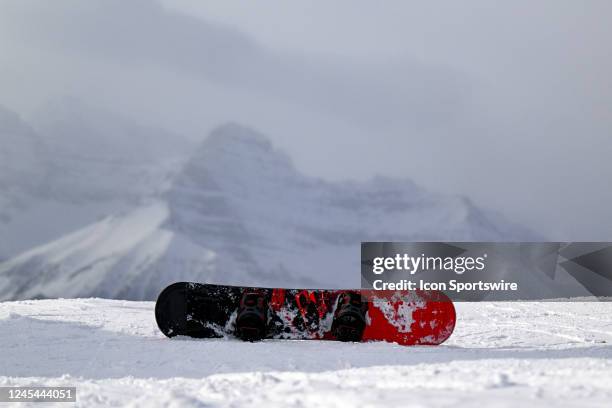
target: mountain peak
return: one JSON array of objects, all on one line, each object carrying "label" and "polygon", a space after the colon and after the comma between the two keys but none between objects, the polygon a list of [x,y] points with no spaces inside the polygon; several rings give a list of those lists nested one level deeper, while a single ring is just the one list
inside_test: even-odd
[{"label": "mountain peak", "polygon": [[255,130],[236,123],[228,123],[214,129],[202,143],[197,152],[190,160],[185,169],[189,173],[207,173],[218,176],[222,175],[224,179],[232,178],[237,179],[250,179],[254,177],[270,177],[274,174],[292,174],[296,172],[289,156],[282,151],[275,149],[268,138]]}]

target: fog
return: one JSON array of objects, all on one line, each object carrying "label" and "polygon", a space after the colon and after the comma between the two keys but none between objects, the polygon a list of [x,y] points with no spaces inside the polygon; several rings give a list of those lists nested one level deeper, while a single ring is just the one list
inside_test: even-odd
[{"label": "fog", "polygon": [[39,0],[2,0],[0,8],[0,104],[29,117],[52,99],[68,95],[129,115],[148,125],[161,126],[192,139],[202,139],[210,128],[229,120],[252,126],[269,135],[278,146],[288,151],[303,172],[328,179],[364,179],[379,174],[410,178],[430,189],[463,194],[557,240],[612,240],[612,191],[609,187],[612,170],[612,52],[611,3],[607,1],[517,1],[498,5],[487,1],[443,2],[373,2],[344,0],[296,2],[261,0],[255,2],[203,1]]}]

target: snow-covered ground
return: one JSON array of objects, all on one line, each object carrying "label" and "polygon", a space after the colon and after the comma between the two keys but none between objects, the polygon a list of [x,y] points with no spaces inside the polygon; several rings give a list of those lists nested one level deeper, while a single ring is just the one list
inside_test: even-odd
[{"label": "snow-covered ground", "polygon": [[25,301],[0,303],[0,386],[29,385],[76,386],[79,406],[343,406],[402,406],[513,406],[609,406],[612,396],[612,303],[461,303],[457,305],[459,320],[454,334],[445,345],[434,347],[404,347],[384,343],[358,344],[312,341],[268,341],[252,343],[230,340],[167,339],[157,330],[153,314],[154,303],[95,299]]}]

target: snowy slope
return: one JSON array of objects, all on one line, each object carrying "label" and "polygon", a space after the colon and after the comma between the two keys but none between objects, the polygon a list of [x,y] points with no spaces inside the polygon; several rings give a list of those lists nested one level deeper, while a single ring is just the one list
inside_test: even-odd
[{"label": "snowy slope", "polygon": [[0,342],[3,346],[0,386],[27,385],[53,385],[76,386],[79,406],[204,406],[237,407],[338,406],[398,407],[427,406],[454,407],[475,406],[606,407],[612,399],[612,303],[457,303],[458,321],[455,332],[446,344],[435,347],[403,347],[385,343],[355,344],[315,341],[266,341],[258,343],[244,343],[237,340],[166,339],[155,327],[153,303],[91,299],[10,302],[0,303]]},{"label": "snowy slope", "polygon": [[168,215],[167,205],[160,202],[154,202],[123,217],[110,217],[58,240],[26,252],[0,265],[0,291],[4,293],[16,293],[25,298],[36,298],[53,296],[76,297],[85,293],[95,293],[101,296],[117,298],[131,297],[142,298],[154,298],[158,293],[159,282],[183,280],[188,278],[186,271],[194,274],[205,273],[214,254],[161,227]]},{"label": "snowy slope", "polygon": [[475,206],[465,198],[431,193],[406,180],[379,178],[363,183],[332,183],[304,176],[295,169],[287,155],[275,149],[264,136],[241,126],[231,124],[216,129],[200,147],[161,197],[133,211],[104,219],[71,235],[29,251],[0,264],[0,299],[20,299],[38,297],[68,297],[97,296],[128,299],[154,299],[163,287],[177,279],[248,285],[298,287],[336,287],[359,286],[360,241],[484,240],[488,241],[533,239],[533,234]]}]

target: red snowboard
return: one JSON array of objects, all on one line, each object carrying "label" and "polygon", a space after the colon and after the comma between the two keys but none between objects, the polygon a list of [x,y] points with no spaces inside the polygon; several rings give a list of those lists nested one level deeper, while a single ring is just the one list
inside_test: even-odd
[{"label": "red snowboard", "polygon": [[230,337],[234,335],[236,318],[241,296],[246,291],[264,292],[269,306],[267,339],[303,339],[336,340],[332,327],[339,296],[345,292],[359,293],[368,307],[365,316],[366,324],[360,341],[380,341],[395,342],[402,345],[437,345],[445,341],[453,331],[456,318],[454,306],[446,295],[437,291],[402,291],[283,289],[253,288],[181,282],[171,285],[162,291],[156,303],[156,320],[161,331],[169,337],[180,335],[202,338],[219,337]]}]

